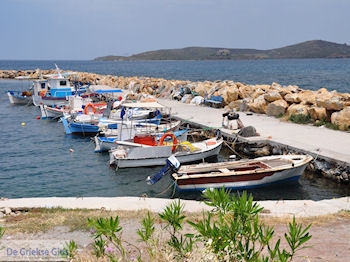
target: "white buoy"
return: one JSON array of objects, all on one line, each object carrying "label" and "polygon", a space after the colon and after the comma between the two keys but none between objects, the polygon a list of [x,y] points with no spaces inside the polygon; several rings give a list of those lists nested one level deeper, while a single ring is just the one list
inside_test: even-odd
[{"label": "white buoy", "polygon": [[69,150],[70,152],[74,152],[74,149],[70,148]]},{"label": "white buoy", "polygon": [[229,158],[230,159],[236,159],[236,155],[232,154],[234,155],[230,155]]}]

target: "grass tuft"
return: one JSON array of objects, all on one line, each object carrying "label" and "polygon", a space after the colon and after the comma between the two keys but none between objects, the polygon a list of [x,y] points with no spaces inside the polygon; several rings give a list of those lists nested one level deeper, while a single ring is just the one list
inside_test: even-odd
[{"label": "grass tuft", "polygon": [[310,115],[308,113],[307,115],[301,114],[292,114],[291,116],[290,114],[289,120],[294,123],[301,124],[305,124],[312,123],[312,120]]}]

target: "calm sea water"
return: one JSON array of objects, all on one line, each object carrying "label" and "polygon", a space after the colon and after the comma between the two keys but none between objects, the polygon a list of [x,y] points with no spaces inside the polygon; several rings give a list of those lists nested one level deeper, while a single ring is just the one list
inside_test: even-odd
[{"label": "calm sea water", "polygon": [[92,61],[0,61],[0,69],[14,69],[18,70],[33,69],[39,68],[44,69],[54,69],[54,62],[61,68],[65,70],[70,70],[90,72],[123,76],[143,76],[196,81],[211,80],[232,80],[250,84],[270,84],[276,82],[285,85],[297,85],[304,89],[308,89],[315,90],[324,87],[330,90],[336,90],[340,92],[350,92],[350,59],[287,59],[283,60],[258,60],[236,61],[118,61],[114,62]]},{"label": "calm sea water", "polygon": [[[164,192],[168,185],[170,178],[165,178],[156,186],[148,186],[145,182],[146,177],[156,172],[160,168],[143,168],[127,169],[116,171],[108,166],[108,154],[97,154],[93,152],[94,145],[89,138],[65,135],[62,124],[55,121],[43,120],[37,120],[35,116],[40,116],[40,110],[32,106],[22,106],[10,105],[5,91],[9,89],[14,90],[22,90],[30,87],[30,81],[0,80],[0,105],[1,133],[0,142],[2,146],[0,153],[0,197],[16,198],[21,197],[70,196],[139,196],[143,194],[153,197],[170,197],[172,192],[168,191]],[[273,81],[285,84],[297,84],[304,88],[315,89],[323,87],[340,91],[349,91],[350,81],[350,59],[334,60],[317,60],[281,60],[259,61],[197,61],[105,62],[83,61],[0,61],[0,69],[34,69],[38,67],[45,69],[53,68],[54,62],[64,69],[130,76],[136,75],[162,77],[169,79],[211,80],[220,79],[230,79],[247,83],[269,83]],[[316,200],[350,195],[349,187],[340,185],[321,178],[309,177],[304,175],[298,183],[255,190],[251,191],[256,199],[312,199]],[[199,194],[186,194],[181,197],[192,199],[198,198]],[[223,153],[219,158],[225,158],[227,154]],[[73,153],[69,152],[70,148],[74,149]],[[20,126],[23,121],[26,126]]]}]

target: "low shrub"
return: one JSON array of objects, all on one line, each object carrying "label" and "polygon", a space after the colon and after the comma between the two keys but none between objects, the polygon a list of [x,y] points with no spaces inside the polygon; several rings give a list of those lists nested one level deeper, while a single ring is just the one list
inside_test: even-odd
[{"label": "low shrub", "polygon": [[310,115],[308,113],[307,115],[301,114],[292,114],[291,116],[290,114],[289,120],[295,123],[300,124],[305,124],[312,123],[312,120]]},{"label": "low shrub", "polygon": [[[259,214],[263,209],[245,191],[242,195],[234,196],[224,188],[220,189],[208,190],[204,191],[205,204],[213,208],[211,212],[204,212],[202,219],[187,222],[195,230],[197,234],[183,234],[182,232],[186,218],[184,211],[184,206],[179,200],[171,203],[158,215],[163,225],[163,229],[167,231],[169,235],[167,242],[163,243],[155,234],[155,219],[151,217],[150,212],[141,222],[141,226],[136,233],[140,236],[140,241],[146,243],[147,252],[151,261],[167,260],[189,261],[292,261],[297,251],[304,248],[305,243],[311,239],[309,231],[311,224],[305,227],[296,223],[295,218],[289,225],[288,230],[284,235],[284,239],[288,245],[288,250],[280,247],[281,239],[274,239],[274,227],[265,225],[259,218]],[[95,241],[94,246],[94,253],[97,258],[106,258],[112,261],[129,261],[128,255],[122,242],[133,245],[121,239],[122,228],[119,224],[118,215],[117,217],[89,219]],[[141,251],[135,246],[139,251],[138,261],[142,261]]]}]

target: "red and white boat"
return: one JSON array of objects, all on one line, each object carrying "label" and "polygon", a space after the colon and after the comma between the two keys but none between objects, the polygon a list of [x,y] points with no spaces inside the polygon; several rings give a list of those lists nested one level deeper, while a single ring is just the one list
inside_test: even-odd
[{"label": "red and white boat", "polygon": [[221,188],[223,187],[233,189],[246,189],[260,187],[290,181],[297,181],[300,177],[308,164],[313,158],[308,155],[277,155],[252,159],[217,163],[191,165],[181,166],[172,176],[178,190],[202,190],[210,188]]}]

